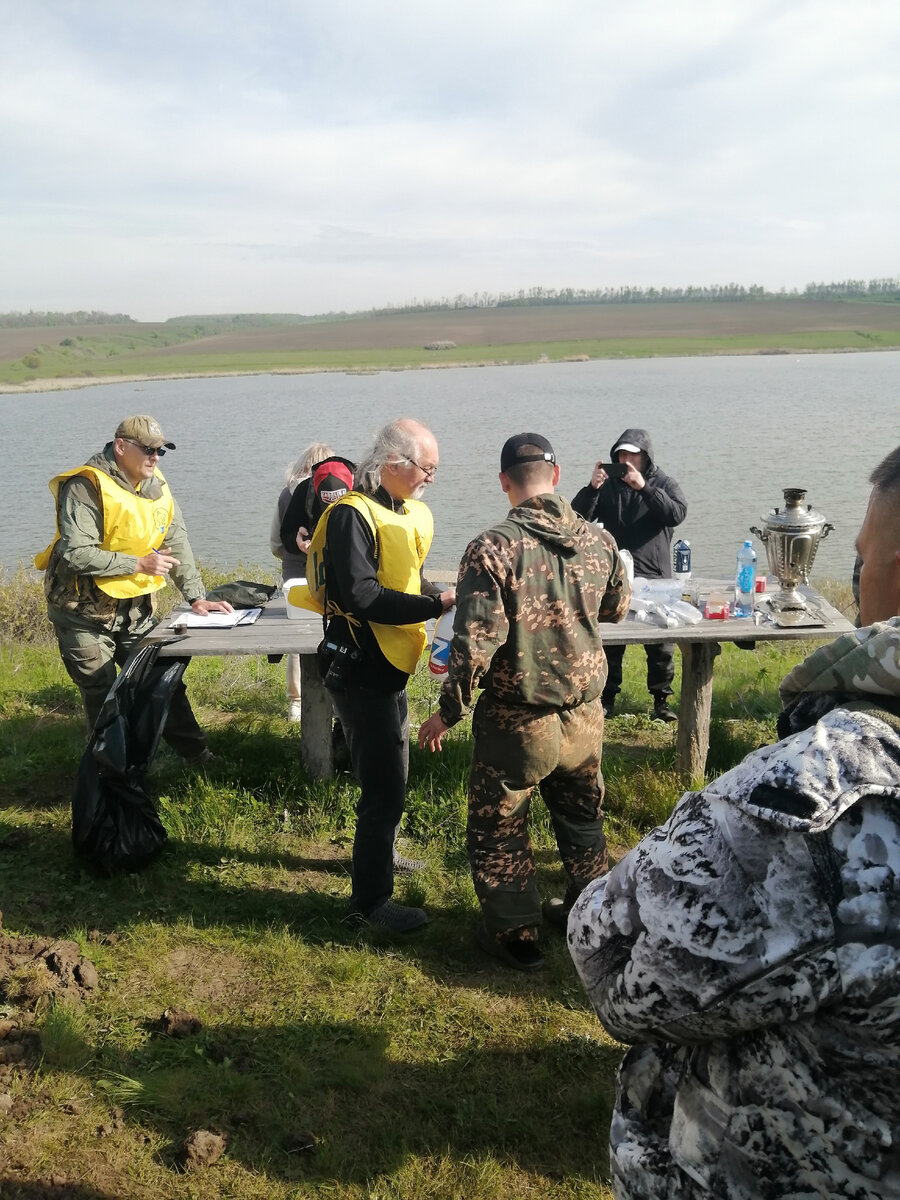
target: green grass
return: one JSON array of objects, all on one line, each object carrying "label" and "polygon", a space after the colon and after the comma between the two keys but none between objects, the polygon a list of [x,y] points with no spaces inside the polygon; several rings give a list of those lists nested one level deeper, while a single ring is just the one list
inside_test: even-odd
[{"label": "green grass", "polygon": [[[0,382],[15,385],[46,379],[71,378],[99,379],[127,375],[155,377],[327,370],[393,370],[423,367],[532,363],[543,355],[552,362],[576,358],[616,358],[887,349],[900,347],[900,330],[827,330],[715,337],[670,337],[612,338],[461,346],[432,353],[420,347],[365,349],[273,351],[230,353],[179,353],[178,344],[187,340],[183,333],[127,333],[96,340],[85,337],[82,344],[72,347],[42,345],[16,361],[0,362]],[[146,356],[146,349],[172,345],[170,354]]]},{"label": "green grass", "polygon": [[[429,866],[422,876],[400,880],[398,898],[427,905],[432,924],[407,941],[344,927],[355,788],[346,775],[326,784],[308,779],[300,764],[298,730],[285,721],[282,668],[262,660],[195,659],[185,677],[218,762],[206,772],[190,772],[164,747],[148,781],[172,840],[162,859],[140,874],[98,879],[71,857],[69,800],[84,741],[78,699],[52,644],[5,639],[0,646],[0,890],[5,934],[74,939],[97,965],[100,986],[77,1005],[59,1002],[37,1008],[42,1050],[36,1071],[15,1070],[0,1082],[17,1103],[15,1119],[0,1118],[0,1139],[11,1167],[0,1178],[35,1182],[54,1174],[108,1196],[189,1197],[485,1198],[606,1199],[608,1125],[620,1048],[607,1038],[590,1010],[560,936],[546,935],[547,967],[540,978],[517,977],[481,957],[471,941],[477,908],[463,847],[470,726],[454,728],[442,756],[413,751],[405,835]],[[650,722],[643,653],[635,647],[625,657],[625,686],[604,749],[609,837],[616,855],[667,815],[683,789],[674,771],[674,729]],[[721,772],[773,735],[778,681],[803,652],[763,645],[750,653],[726,645],[716,667],[710,771]],[[228,1152],[210,1171],[183,1176],[176,1167],[179,1143],[197,1127],[227,1132]],[[541,890],[557,895],[563,883],[546,810],[536,799],[532,822]],[[164,1008],[187,1008],[203,1021],[199,1034],[180,1040],[161,1038],[155,1026]],[[410,688],[413,727],[433,709],[437,686],[421,671]],[[0,1017],[13,1006],[0,989]]]}]

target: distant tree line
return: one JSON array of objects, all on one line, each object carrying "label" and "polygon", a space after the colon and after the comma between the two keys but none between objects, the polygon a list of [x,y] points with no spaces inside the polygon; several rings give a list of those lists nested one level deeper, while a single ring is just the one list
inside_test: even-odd
[{"label": "distant tree line", "polygon": [[803,290],[782,288],[775,293],[758,284],[745,285],[735,283],[662,288],[629,286],[590,289],[533,287],[510,293],[479,292],[434,300],[413,300],[406,304],[370,310],[373,315],[392,313],[400,314],[438,310],[592,304],[677,303],[706,301],[727,302],[746,302],[776,300],[834,300],[857,299],[900,301],[900,278],[880,278],[867,281],[851,280],[828,283],[809,282]]},{"label": "distant tree line", "polygon": [[0,314],[0,328],[49,326],[79,325],[135,324],[132,317],[126,314],[110,314],[95,310],[91,311],[59,312],[31,311],[26,313],[16,312]]},{"label": "distant tree line", "polygon": [[870,280],[848,280],[830,283],[808,283],[804,291],[804,297],[810,299],[867,299],[900,301],[900,279],[893,276]]},{"label": "distant tree line", "polygon": [[[885,277],[874,279],[808,283],[803,290],[783,288],[773,292],[758,284],[745,285],[736,283],[665,287],[550,288],[537,286],[512,292],[477,292],[438,299],[413,299],[408,303],[353,312],[341,311],[313,315],[291,314],[226,314],[172,317],[165,323],[173,325],[192,325],[192,336],[203,336],[233,328],[247,328],[341,320],[367,315],[406,314],[444,310],[476,309],[559,305],[724,302],[755,302],[777,300],[860,300],[900,302],[900,277]],[[0,328],[72,325],[124,325],[137,324],[131,316],[97,311],[55,312],[31,311],[0,314]]]}]

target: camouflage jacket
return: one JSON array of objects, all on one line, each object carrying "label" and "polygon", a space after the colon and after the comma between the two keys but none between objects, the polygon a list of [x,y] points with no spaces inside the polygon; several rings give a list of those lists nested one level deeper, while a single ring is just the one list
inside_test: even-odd
[{"label": "camouflage jacket", "polygon": [[[93,583],[95,577],[114,577],[135,573],[137,560],[135,556],[102,549],[103,529],[103,509],[96,485],[88,476],[75,476],[61,485],[57,509],[57,520],[60,537],[53,547],[44,582],[50,616],[64,620],[66,612],[92,620],[105,627],[111,626],[126,604],[108,595]],[[189,542],[180,508],[173,498],[174,510],[172,523],[166,533],[165,542],[180,565],[172,569],[169,577],[189,602],[204,597],[205,591]],[[109,475],[120,486],[133,492],[135,488],[117,466],[111,442],[104,450],[90,458],[86,464]],[[129,605],[131,624],[143,623],[155,607],[154,594],[135,598]],[[142,493],[153,499],[153,489],[161,490],[155,476],[143,486]]]},{"label": "camouflage jacket", "polygon": [[459,568],[454,633],[450,648],[448,676],[441,691],[440,712],[448,726],[457,723],[471,705],[478,686],[504,702],[542,708],[570,708],[599,696],[607,676],[599,623],[620,621],[628,611],[631,588],[612,536],[585,522],[563,497],[548,492],[512,509],[503,523],[481,534],[469,544]]},{"label": "camouflage jacket", "polygon": [[611,1133],[612,1176],[617,1200],[712,1197],[716,1200],[775,1200],[790,1196],[887,1200],[900,1195],[900,720],[900,617],[843,636],[792,671],[781,686],[791,735],[757,751],[699,793],[686,793],[665,825],[646,836],[606,877],[589,885],[571,910],[569,948],[600,1019],[614,1038],[635,1044],[623,1061]]}]

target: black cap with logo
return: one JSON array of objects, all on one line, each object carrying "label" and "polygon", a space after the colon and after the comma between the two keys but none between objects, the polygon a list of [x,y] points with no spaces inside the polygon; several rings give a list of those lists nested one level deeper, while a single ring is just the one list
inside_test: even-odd
[{"label": "black cap with logo", "polygon": [[548,440],[541,435],[534,433],[528,432],[512,436],[505,443],[501,452],[500,470],[505,473],[511,467],[517,464],[541,461],[545,461],[555,465],[557,461],[554,450]]}]

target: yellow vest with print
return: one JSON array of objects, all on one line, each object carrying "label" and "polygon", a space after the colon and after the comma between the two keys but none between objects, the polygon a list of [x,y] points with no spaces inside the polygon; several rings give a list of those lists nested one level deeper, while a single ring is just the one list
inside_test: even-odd
[{"label": "yellow vest with print", "polygon": [[[60,486],[69,479],[79,475],[91,478],[97,486],[101,497],[103,518],[103,538],[100,545],[103,550],[141,557],[160,547],[173,518],[174,506],[172,495],[162,474],[156,469],[155,474],[161,486],[161,495],[152,500],[123,488],[104,472],[89,466],[81,466],[52,478],[48,486],[57,502]],[[136,573],[128,576],[94,577],[94,583],[106,594],[116,599],[127,599],[152,593],[166,586],[166,577]],[[34,566],[42,571],[47,568],[52,550],[59,538],[58,526],[56,535],[46,550],[34,557]]]},{"label": "yellow vest with print", "polygon": [[[361,622],[352,614],[343,612],[325,593],[325,564],[327,557],[327,528],[329,515],[338,504],[346,504],[358,511],[371,529],[375,540],[377,565],[376,578],[382,587],[408,594],[421,594],[421,571],[433,537],[433,519],[430,509],[422,502],[410,499],[404,501],[405,512],[396,512],[356,492],[348,492],[325,511],[315,530],[307,556],[307,585],[295,585],[288,594],[288,602],[332,618],[339,616],[346,618],[352,632]],[[414,672],[427,640],[424,621],[406,625],[391,625],[369,622],[370,626],[386,659],[398,669],[410,674]]]}]

